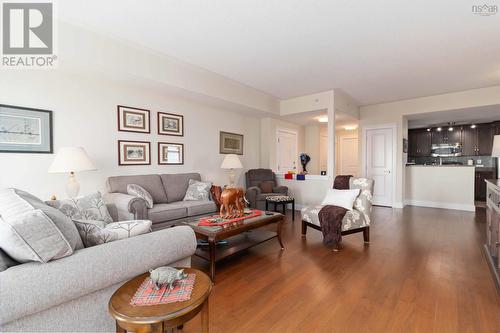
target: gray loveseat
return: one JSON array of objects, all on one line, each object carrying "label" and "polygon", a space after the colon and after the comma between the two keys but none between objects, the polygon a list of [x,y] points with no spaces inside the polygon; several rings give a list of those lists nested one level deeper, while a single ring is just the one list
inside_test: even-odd
[{"label": "gray loveseat", "polygon": [[[179,222],[178,220],[183,218],[205,214],[214,213],[217,209],[215,204],[212,200],[204,201],[182,201],[185,195],[189,184],[189,179],[201,180],[200,174],[196,173],[185,173],[181,174],[160,174],[140,175],[108,177],[107,184],[108,193],[104,196],[104,200],[108,203],[113,203],[117,207],[119,219],[150,219],[153,223],[153,229],[158,229],[174,225]],[[144,200],[127,194],[127,185],[134,184],[139,185],[145,189],[151,194],[154,203],[153,208],[148,209]]]},{"label": "gray loveseat", "polygon": [[[126,281],[153,268],[165,265],[188,267],[196,248],[196,239],[191,227],[179,226],[87,248],[78,249],[72,255],[46,263],[32,262],[14,265],[0,272],[0,331],[5,332],[17,331],[24,332],[50,331],[55,332],[115,332],[115,324],[107,309],[110,296]],[[108,210],[115,221],[117,221],[116,208],[108,205]]]}]

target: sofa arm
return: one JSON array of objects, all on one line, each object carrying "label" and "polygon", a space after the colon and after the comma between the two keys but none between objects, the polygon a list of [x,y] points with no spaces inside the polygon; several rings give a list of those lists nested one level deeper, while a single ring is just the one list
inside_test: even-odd
[{"label": "sofa arm", "polygon": [[278,193],[286,195],[288,194],[288,187],[286,186],[278,186],[273,189],[274,194],[275,193]]},{"label": "sofa arm", "polygon": [[17,319],[58,305],[119,283],[123,282],[157,267],[174,263],[182,259],[191,257],[195,252],[197,243],[193,230],[187,226],[178,226],[126,239],[116,241],[76,251],[73,255],[45,263],[32,262],[15,266],[0,273],[0,326]]},{"label": "sofa arm", "polygon": [[246,191],[245,198],[249,201],[250,207],[255,208],[256,208],[257,201],[257,197],[261,194],[261,190],[259,187],[253,186],[255,187],[249,187]]},{"label": "sofa arm", "polygon": [[120,193],[106,193],[104,196],[104,201],[108,204],[115,204],[118,217],[118,221],[127,220],[139,220],[148,219],[148,212],[145,200],[131,195]]}]

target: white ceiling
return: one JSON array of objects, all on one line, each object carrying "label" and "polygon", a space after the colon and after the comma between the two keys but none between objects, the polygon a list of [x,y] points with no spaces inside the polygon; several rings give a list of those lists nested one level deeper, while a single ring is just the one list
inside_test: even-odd
[{"label": "white ceiling", "polygon": [[482,123],[500,120],[500,105],[491,105],[491,106],[468,108],[453,110],[419,114],[408,116],[408,128],[419,128],[439,126],[448,124],[450,122],[454,122],[458,125],[465,124]]},{"label": "white ceiling", "polygon": [[488,17],[473,15],[471,7],[475,2],[468,0],[433,1],[429,0],[411,1],[387,0],[382,2],[370,0],[318,0],[314,1],[294,0],[174,0],[158,1],[65,0],[57,2],[57,15],[59,19],[114,37],[152,49],[225,76],[281,98],[287,98],[341,87],[363,105],[495,85],[500,84],[500,14]]}]

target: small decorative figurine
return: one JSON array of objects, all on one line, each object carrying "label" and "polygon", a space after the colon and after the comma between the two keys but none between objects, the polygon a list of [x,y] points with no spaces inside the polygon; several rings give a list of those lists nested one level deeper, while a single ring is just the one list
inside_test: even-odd
[{"label": "small decorative figurine", "polygon": [[220,216],[223,218],[236,218],[244,216],[245,201],[244,194],[244,190],[241,188],[226,188],[222,193],[220,198],[221,202],[220,211]]},{"label": "small decorative figurine", "polygon": [[303,174],[307,174],[308,173],[306,167],[308,163],[309,163],[311,159],[310,156],[305,153],[301,153],[300,155],[300,159],[303,170]]},{"label": "small decorative figurine", "polygon": [[182,270],[178,270],[172,267],[166,266],[162,266],[150,271],[150,277],[152,281],[155,285],[158,291],[163,285],[167,285],[169,291],[173,288],[176,281],[184,279],[189,275]]}]

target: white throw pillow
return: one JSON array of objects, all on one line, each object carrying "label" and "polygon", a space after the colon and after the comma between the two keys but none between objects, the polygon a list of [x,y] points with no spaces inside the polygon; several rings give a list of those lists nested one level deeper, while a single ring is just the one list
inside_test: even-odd
[{"label": "white throw pillow", "polygon": [[130,184],[128,185],[127,186],[127,193],[136,197],[144,199],[146,203],[147,208],[153,208],[153,199],[149,192],[145,189],[139,185],[135,184]]},{"label": "white throw pillow", "polygon": [[353,210],[353,205],[360,192],[360,189],[339,190],[335,189],[329,189],[321,205],[332,205],[342,207],[349,210]]},{"label": "white throw pillow", "polygon": [[96,220],[73,220],[76,226],[84,243],[85,247],[89,247],[131,237],[151,232],[152,221],[148,220],[135,220],[115,222],[106,224],[102,221]]}]

